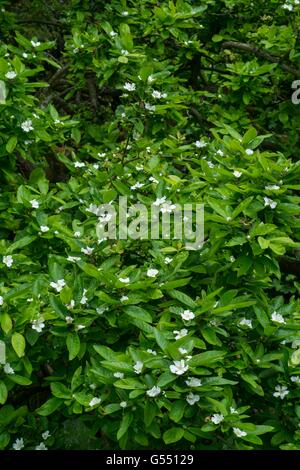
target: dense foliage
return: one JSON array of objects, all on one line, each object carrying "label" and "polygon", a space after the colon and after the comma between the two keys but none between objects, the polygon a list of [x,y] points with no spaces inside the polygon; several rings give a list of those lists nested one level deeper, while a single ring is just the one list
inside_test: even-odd
[{"label": "dense foliage", "polygon": [[[0,1],[0,326],[0,449],[27,449],[300,449],[300,347],[299,262],[300,168],[298,158],[300,113],[291,100],[293,81],[300,78],[299,0],[225,0],[51,1],[35,0],[18,2]],[[177,203],[205,203],[205,242],[201,250],[187,250],[181,240],[98,240],[96,229],[100,203],[117,204],[119,196],[128,196],[130,203],[150,204],[158,198]]]}]

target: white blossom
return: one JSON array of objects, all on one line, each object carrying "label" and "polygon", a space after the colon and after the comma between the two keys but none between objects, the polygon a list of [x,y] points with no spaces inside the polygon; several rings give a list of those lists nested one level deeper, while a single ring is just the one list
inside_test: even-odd
[{"label": "white blossom", "polygon": [[7,267],[11,267],[14,261],[12,256],[10,255],[6,255],[8,256],[3,256],[2,261]]},{"label": "white blossom", "polygon": [[39,333],[42,332],[42,331],[45,326],[44,320],[42,319],[36,319],[38,320],[34,320],[30,323],[32,324],[32,329],[33,329]]},{"label": "white blossom", "polygon": [[81,168],[85,166],[85,163],[83,162],[76,161],[73,163],[75,168]]},{"label": "white blossom", "polygon": [[74,237],[77,238],[79,238],[81,235],[80,231],[75,231],[74,233]]},{"label": "white blossom", "polygon": [[292,382],[296,383],[300,383],[300,376],[291,376],[290,379]]},{"label": "white blossom", "polygon": [[282,315],[278,313],[275,311],[274,311],[271,316],[272,321],[276,322],[277,323],[285,324],[286,323]]},{"label": "white blossom", "polygon": [[286,386],[282,386],[279,385],[275,386],[275,388],[276,391],[273,393],[273,396],[278,398],[282,399],[286,398],[284,397],[289,394],[289,391],[287,387]]},{"label": "white blossom", "polygon": [[139,361],[137,361],[133,367],[134,370],[136,374],[140,374],[142,372],[143,366],[143,362]]},{"label": "white blossom", "polygon": [[236,435],[238,437],[243,437],[247,435],[248,434],[244,431],[238,428],[234,427],[233,426],[233,431]]},{"label": "white blossom", "polygon": [[128,284],[130,282],[130,278],[128,277],[124,278],[120,277],[119,280],[121,283]]},{"label": "white blossom", "polygon": [[266,206],[270,206],[271,209],[275,209],[277,205],[277,202],[276,202],[271,199],[267,197],[264,197],[264,205]]},{"label": "white blossom", "polygon": [[14,450],[20,450],[24,448],[24,442],[23,438],[17,438],[15,442],[14,442],[12,446]]},{"label": "white blossom", "polygon": [[113,37],[117,36],[117,33],[113,31],[112,31],[109,33],[111,37]]},{"label": "white blossom", "polygon": [[150,277],[156,277],[156,275],[160,272],[157,269],[151,268],[147,270],[147,276]]},{"label": "white blossom", "polygon": [[185,355],[189,352],[184,348],[180,347],[181,348],[178,348],[179,353],[183,355]]},{"label": "white blossom", "polygon": [[101,398],[95,397],[94,397],[90,400],[89,405],[91,407],[92,407],[101,403]]},{"label": "white blossom", "polygon": [[49,430],[46,431],[42,433],[42,438],[45,440],[47,440],[51,435],[49,431]]},{"label": "white blossom", "polygon": [[265,190],[279,190],[280,188],[280,186],[276,185],[267,185],[266,187],[265,185]]},{"label": "white blossom", "polygon": [[125,295],[121,297],[120,300],[122,302],[127,301],[129,299],[127,295],[126,297]]},{"label": "white blossom", "polygon": [[169,201],[164,203],[163,203],[160,210],[163,213],[171,213],[176,209],[176,205]]},{"label": "white blossom", "polygon": [[39,202],[35,199],[29,201],[33,209],[34,208],[36,209],[39,208]]},{"label": "white blossom", "polygon": [[157,354],[157,352],[151,349],[147,349],[147,351],[148,353],[153,355],[156,356]]},{"label": "white blossom", "polygon": [[21,123],[21,127],[24,132],[29,132],[35,128],[32,125],[32,121],[29,119]]},{"label": "white blossom", "polygon": [[158,180],[151,176],[150,178],[149,176],[149,181],[153,182],[153,183],[157,184],[160,182]]},{"label": "white blossom", "polygon": [[133,190],[142,188],[144,185],[143,183],[138,182],[136,183],[133,185],[132,185],[130,189]]},{"label": "white blossom", "polygon": [[250,156],[251,155],[253,155],[254,151],[253,150],[248,148],[248,149],[245,150],[245,153]]},{"label": "white blossom", "polygon": [[182,329],[178,331],[179,330],[174,330],[173,332],[175,335],[175,340],[178,340],[184,337],[188,334],[188,330],[184,328],[185,329]]},{"label": "white blossom", "polygon": [[192,387],[197,387],[202,386],[202,381],[200,379],[193,377],[188,377],[188,378],[185,382],[187,386]]},{"label": "white blossom", "polygon": [[179,360],[181,361],[173,361],[175,362],[171,365],[170,366],[170,371],[175,374],[177,375],[181,375],[185,373],[189,368],[188,365],[186,365],[184,360]]},{"label": "white blossom", "polygon": [[181,315],[181,316],[183,320],[187,321],[191,320],[195,318],[195,314],[191,311],[189,310],[185,310],[179,314]]},{"label": "white blossom", "polygon": [[164,263],[167,264],[169,264],[173,261],[172,258],[169,257],[165,257],[164,259]]},{"label": "white blossom", "polygon": [[252,320],[251,320],[244,318],[240,320],[239,325],[243,326],[247,326],[248,328],[252,328]]},{"label": "white blossom", "polygon": [[155,105],[151,105],[151,104],[146,102],[144,106],[146,110],[151,111],[155,111],[156,107]]},{"label": "white blossom", "polygon": [[211,416],[211,420],[214,424],[218,424],[222,422],[224,420],[224,416],[221,414],[216,413]]},{"label": "white blossom", "polygon": [[115,378],[122,379],[124,378],[124,373],[122,372],[116,372],[113,374]]},{"label": "white blossom", "polygon": [[88,246],[84,248],[82,246],[81,251],[81,252],[87,255],[91,255],[93,253],[94,249],[95,248],[88,247]]},{"label": "white blossom", "polygon": [[87,303],[88,299],[85,294],[86,294],[87,290],[85,288],[83,291],[82,299],[81,297],[80,303],[81,305],[85,305]]},{"label": "white blossom", "polygon": [[75,330],[78,331],[82,330],[82,329],[86,328],[86,326],[81,324],[77,325],[76,324]]},{"label": "white blossom", "polygon": [[50,286],[56,290],[58,292],[60,292],[66,284],[64,279],[61,279],[57,280],[57,282],[50,282]]},{"label": "white blossom", "polygon": [[126,408],[127,406],[127,402],[126,401],[122,401],[121,403],[120,401],[120,407],[122,408]]},{"label": "white blossom", "polygon": [[66,316],[65,319],[66,323],[68,324],[72,324],[74,320],[74,318],[70,316]]},{"label": "white blossom", "polygon": [[49,227],[47,226],[40,226],[40,228],[41,232],[45,233],[49,231]]},{"label": "white blossom", "polygon": [[193,405],[200,400],[200,396],[196,394],[193,394],[191,391],[191,394],[190,392],[188,396],[187,394],[186,401],[187,401],[189,405]]},{"label": "white blossom", "polygon": [[37,446],[36,445],[35,450],[48,450],[44,443],[42,442]]},{"label": "white blossom", "polygon": [[38,45],[39,47],[41,43],[38,41],[31,40],[31,43],[34,48],[38,47]]},{"label": "white blossom", "polygon": [[6,78],[9,79],[13,79],[18,75],[13,71],[8,71],[5,75]]},{"label": "white blossom", "polygon": [[199,141],[198,139],[195,143],[195,146],[198,148],[203,148],[207,146],[208,144],[208,143],[202,140]]},{"label": "white blossom", "polygon": [[166,201],[166,196],[161,197],[163,198],[157,198],[155,202],[153,202],[154,207],[155,206],[159,206],[165,203]]},{"label": "white blossom", "polygon": [[151,389],[147,390],[146,394],[150,397],[154,397],[158,396],[161,392],[161,388],[157,386],[153,386]]},{"label": "white blossom", "polygon": [[240,178],[242,174],[243,173],[237,170],[236,169],[233,173],[236,178]]},{"label": "white blossom", "polygon": [[123,87],[125,90],[130,91],[135,91],[136,87],[135,83],[126,82]]},{"label": "white blossom", "polygon": [[237,410],[233,407],[230,407],[230,413],[233,414],[238,414]]},{"label": "white blossom", "polygon": [[67,259],[68,261],[73,262],[80,261],[81,259],[80,257],[72,256],[68,256]]},{"label": "white blossom", "polygon": [[3,369],[6,374],[13,374],[15,373],[13,368],[10,365],[10,363],[5,363],[4,367]]},{"label": "white blossom", "polygon": [[4,302],[3,298],[4,297],[0,296],[0,306],[2,306]]}]

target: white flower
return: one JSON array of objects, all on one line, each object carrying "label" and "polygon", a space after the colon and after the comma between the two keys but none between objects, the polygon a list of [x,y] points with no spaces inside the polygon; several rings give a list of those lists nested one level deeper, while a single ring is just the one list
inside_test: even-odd
[{"label": "white flower", "polygon": [[189,405],[193,405],[200,400],[200,396],[192,393],[192,392],[188,394],[190,395],[187,395],[186,400],[187,401]]},{"label": "white flower", "polygon": [[155,111],[156,107],[155,105],[151,105],[151,104],[146,102],[144,106],[146,110],[151,111]]},{"label": "white flower", "polygon": [[44,443],[42,442],[37,446],[36,445],[35,450],[41,450],[43,451],[48,450]]},{"label": "white flower", "polygon": [[173,361],[175,362],[171,365],[170,366],[170,371],[175,374],[177,375],[181,375],[185,373],[189,368],[188,365],[186,365],[184,360],[179,360],[181,361]]},{"label": "white flower", "polygon": [[270,206],[271,210],[272,209],[276,208],[277,204],[277,202],[276,202],[271,199],[267,197],[264,197],[264,202],[265,206]]},{"label": "white flower", "polygon": [[160,91],[154,90],[153,89],[152,96],[154,98],[159,99],[163,97],[163,95]]},{"label": "white flower", "polygon": [[135,184],[131,186],[131,190],[133,190],[138,189],[143,187],[145,185],[142,183],[139,182],[135,183]]},{"label": "white flower", "polygon": [[80,231],[75,231],[74,233],[74,237],[79,238],[81,235]]},{"label": "white flower", "polygon": [[151,389],[147,390],[146,394],[150,397],[154,397],[158,396],[161,392],[161,388],[157,386],[153,386]]},{"label": "white flower", "polygon": [[155,202],[152,204],[155,206],[159,206],[165,203],[166,199],[166,196],[161,197],[163,198],[157,198]]},{"label": "white flower", "polygon": [[189,352],[184,348],[180,348],[182,347],[178,348],[179,353],[183,355],[185,355]]},{"label": "white flower", "polygon": [[185,310],[181,313],[180,314],[183,320],[187,321],[191,320],[195,318],[195,314],[191,311],[189,310]]},{"label": "white flower", "polygon": [[147,79],[148,83],[151,83],[155,81],[155,78],[151,75],[149,75]]},{"label": "white flower", "polygon": [[87,303],[88,299],[85,294],[86,294],[87,290],[85,288],[83,291],[82,299],[81,297],[80,303],[81,305],[85,305]]},{"label": "white flower", "polygon": [[134,364],[133,368],[136,374],[140,374],[142,372],[143,366],[143,362],[139,361],[137,361],[135,365]]},{"label": "white flower", "polygon": [[17,438],[13,445],[12,446],[14,450],[22,450],[20,449],[24,448],[24,442],[23,438]]},{"label": "white flower", "polygon": [[157,352],[151,349],[147,349],[147,351],[148,353],[153,355],[156,356],[157,354]]},{"label": "white flower", "polygon": [[282,8],[288,10],[288,11],[292,11],[293,9],[293,5],[286,3],[282,5]]},{"label": "white flower", "polygon": [[113,374],[115,378],[122,379],[124,378],[124,373],[120,372],[116,372]]},{"label": "white flower", "polygon": [[251,149],[247,149],[246,148],[245,153],[250,156],[251,155],[253,155],[254,151]]},{"label": "white flower", "polygon": [[123,87],[125,90],[130,91],[135,91],[136,87],[135,83],[126,82]]},{"label": "white flower", "polygon": [[157,184],[160,182],[158,180],[151,176],[150,178],[149,176],[149,181],[153,182],[153,183]]},{"label": "white flower", "polygon": [[28,58],[28,54],[24,52],[22,54],[23,59],[24,58]]},{"label": "white flower", "polygon": [[275,311],[274,311],[271,316],[272,321],[279,323],[284,324],[286,323],[282,315],[278,313]]},{"label": "white flower", "polygon": [[163,213],[171,213],[176,209],[176,205],[169,201],[162,204],[160,211]]},{"label": "white flower", "polygon": [[72,256],[68,256],[67,259],[68,261],[73,262],[80,261],[81,259],[80,257]]},{"label": "white flower", "polygon": [[169,264],[173,261],[172,258],[168,257],[165,257],[164,262],[165,264]]},{"label": "white flower", "polygon": [[87,246],[86,248],[81,248],[81,252],[87,255],[91,255],[93,252],[94,250],[95,249]]},{"label": "white flower", "polygon": [[207,163],[210,168],[214,168],[215,165],[210,161],[207,161]]},{"label": "white flower", "polygon": [[156,275],[160,272],[156,269],[151,268],[147,270],[147,276],[150,277],[156,277]]},{"label": "white flower", "polygon": [[34,129],[32,125],[32,121],[29,119],[21,123],[21,127],[24,132],[29,132]]},{"label": "white flower", "polygon": [[224,152],[223,151],[219,149],[216,153],[221,156],[224,156]]},{"label": "white flower", "polygon": [[207,146],[208,145],[205,141],[201,140],[200,141],[196,141],[195,144],[196,147],[199,148],[203,148]]},{"label": "white flower", "polygon": [[6,78],[9,79],[13,79],[18,75],[13,71],[8,71],[5,75]]},{"label": "white flower", "polygon": [[123,11],[122,14],[122,16],[128,16],[129,14],[129,12],[127,11]]},{"label": "white flower", "polygon": [[234,427],[233,426],[233,431],[236,435],[238,437],[243,437],[247,435],[248,434],[244,431],[238,428]]},{"label": "white flower", "polygon": [[173,331],[173,332],[175,335],[175,340],[181,339],[182,338],[188,334],[188,330],[186,329],[181,329],[180,331],[176,330]]},{"label": "white flower", "polygon": [[252,329],[252,321],[248,319],[244,318],[240,320],[239,325],[243,326],[247,326],[247,327]]},{"label": "white flower", "polygon": [[294,349],[297,349],[300,345],[300,340],[294,340],[292,343],[291,347]]},{"label": "white flower", "polygon": [[97,170],[99,169],[99,164],[93,164],[93,168]]},{"label": "white flower", "polygon": [[39,209],[39,202],[35,199],[29,201],[32,207],[37,209],[38,207]]},{"label": "white flower", "polygon": [[85,166],[85,163],[84,162],[80,162],[76,161],[73,163],[75,168],[81,168]]},{"label": "white flower", "polygon": [[121,297],[120,300],[122,302],[127,301],[129,299],[127,295],[126,297],[125,295]]},{"label": "white flower", "polygon": [[233,262],[235,261],[235,257],[234,256],[230,256],[230,261]]},{"label": "white flower", "polygon": [[0,306],[2,306],[4,302],[3,298],[4,297],[0,296]]},{"label": "white flower", "polygon": [[122,49],[121,52],[121,54],[126,56],[127,55],[129,54],[128,50],[124,49]]},{"label": "white flower", "polygon": [[49,431],[49,430],[46,431],[42,433],[42,438],[45,440],[47,440],[51,435]]},{"label": "white flower", "polygon": [[13,369],[10,365],[10,363],[7,363],[5,364],[3,369],[6,374],[13,374],[15,373]]},{"label": "white flower", "polygon": [[187,386],[192,387],[198,387],[202,385],[202,381],[200,379],[193,377],[188,377],[188,378],[185,382]]},{"label": "white flower", "polygon": [[70,316],[66,316],[65,319],[66,323],[68,324],[72,324],[74,320],[74,318]]},{"label": "white flower", "polygon": [[45,233],[49,231],[49,227],[47,226],[40,226],[40,228],[41,232]]},{"label": "white flower", "polygon": [[104,152],[96,154],[100,157],[105,157],[106,155],[106,153]]},{"label": "white flower", "polygon": [[280,188],[280,186],[276,185],[267,185],[266,187],[265,185],[265,190],[279,190]]},{"label": "white flower", "polygon": [[128,277],[124,278],[119,278],[119,281],[122,283],[128,284],[130,282],[130,278]]},{"label": "white flower", "polygon": [[109,33],[111,37],[114,37],[118,34],[116,32],[112,31]]},{"label": "white flower", "polygon": [[50,286],[56,290],[58,292],[60,292],[66,284],[64,279],[60,279],[56,282],[50,282]]},{"label": "white flower", "polygon": [[121,403],[120,401],[120,407],[122,408],[126,408],[127,406],[127,402],[126,401],[122,401]]},{"label": "white flower", "polygon": [[300,377],[298,376],[292,376],[291,375],[290,380],[295,383],[300,383]]},{"label": "white flower", "polygon": [[3,256],[2,261],[7,267],[11,267],[14,261],[11,255],[6,255],[8,256]]},{"label": "white flower", "polygon": [[41,43],[38,41],[31,40],[31,42],[32,46],[36,48],[36,47],[40,46]]},{"label": "white flower", "polygon": [[34,320],[30,323],[32,324],[32,329],[36,330],[38,333],[42,332],[42,331],[45,326],[44,320],[42,319],[36,319],[38,320]]},{"label": "white flower", "polygon": [[233,173],[236,178],[240,178],[242,174],[242,172],[237,171],[236,169]]},{"label": "white flower", "polygon": [[238,412],[237,411],[234,407],[230,407],[230,413],[233,414],[237,414]]},{"label": "white flower", "polygon": [[94,397],[90,400],[89,405],[91,407],[92,407],[101,403],[101,399],[97,397]]},{"label": "white flower", "polygon": [[85,328],[86,328],[86,326],[81,324],[78,325],[74,328],[76,329],[74,330],[79,331]]},{"label": "white flower", "polygon": [[278,397],[279,398],[284,399],[285,397],[289,392],[289,391],[286,386],[283,386],[277,385],[275,388],[276,391],[273,394],[274,397]]},{"label": "white flower", "polygon": [[221,414],[216,414],[218,413],[211,415],[211,420],[214,424],[218,424],[222,422],[224,420],[224,416]]}]

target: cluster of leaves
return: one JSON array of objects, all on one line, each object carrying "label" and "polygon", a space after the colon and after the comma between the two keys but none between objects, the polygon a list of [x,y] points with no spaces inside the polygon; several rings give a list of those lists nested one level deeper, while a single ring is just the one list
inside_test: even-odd
[{"label": "cluster of leaves", "polygon": [[[299,53],[294,39],[300,24],[298,3],[238,0],[176,1],[53,1],[36,0],[28,2],[1,2],[0,16],[3,40],[0,44],[0,394],[0,448],[103,449],[165,448],[198,449],[300,449],[300,316],[297,250],[300,246],[299,215],[300,166],[297,157],[299,113],[290,100],[292,81],[300,74]],[[183,240],[99,240],[96,231],[101,203],[118,206],[119,196],[128,196],[129,205],[139,202],[148,205],[160,198],[176,204],[203,203],[205,211],[205,241],[201,250],[187,251]]]}]

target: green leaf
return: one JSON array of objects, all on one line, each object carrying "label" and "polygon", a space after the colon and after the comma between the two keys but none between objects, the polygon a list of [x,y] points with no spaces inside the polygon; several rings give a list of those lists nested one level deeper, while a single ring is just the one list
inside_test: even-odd
[{"label": "green leaf", "polygon": [[68,333],[66,340],[66,344],[69,352],[69,359],[70,361],[74,359],[79,353],[80,349],[80,340],[78,334],[74,333]]},{"label": "green leaf", "polygon": [[0,404],[2,404],[2,405],[6,402],[8,394],[8,392],[5,383],[2,381],[0,381]]},{"label": "green leaf", "polygon": [[63,403],[63,400],[58,398],[50,398],[50,399],[46,401],[43,405],[36,410],[37,413],[42,416],[48,416],[58,409]]},{"label": "green leaf", "polygon": [[8,153],[12,153],[14,150],[17,144],[17,140],[18,141],[16,136],[11,136],[6,145],[6,149]]},{"label": "green leaf", "polygon": [[163,437],[165,444],[171,444],[177,442],[183,437],[184,433],[184,429],[174,427],[164,432]]},{"label": "green leaf", "polygon": [[117,439],[118,441],[126,434],[133,419],[133,414],[131,413],[128,413],[124,414],[119,428],[117,434]]},{"label": "green leaf", "polygon": [[136,319],[141,320],[145,322],[150,323],[152,322],[152,318],[149,312],[148,312],[142,308],[137,306],[136,306],[131,305],[124,308],[125,313],[129,316]]},{"label": "green leaf", "polygon": [[12,334],[11,342],[13,347],[19,358],[23,356],[25,352],[25,348],[26,344],[24,336],[21,334],[16,332]]}]

